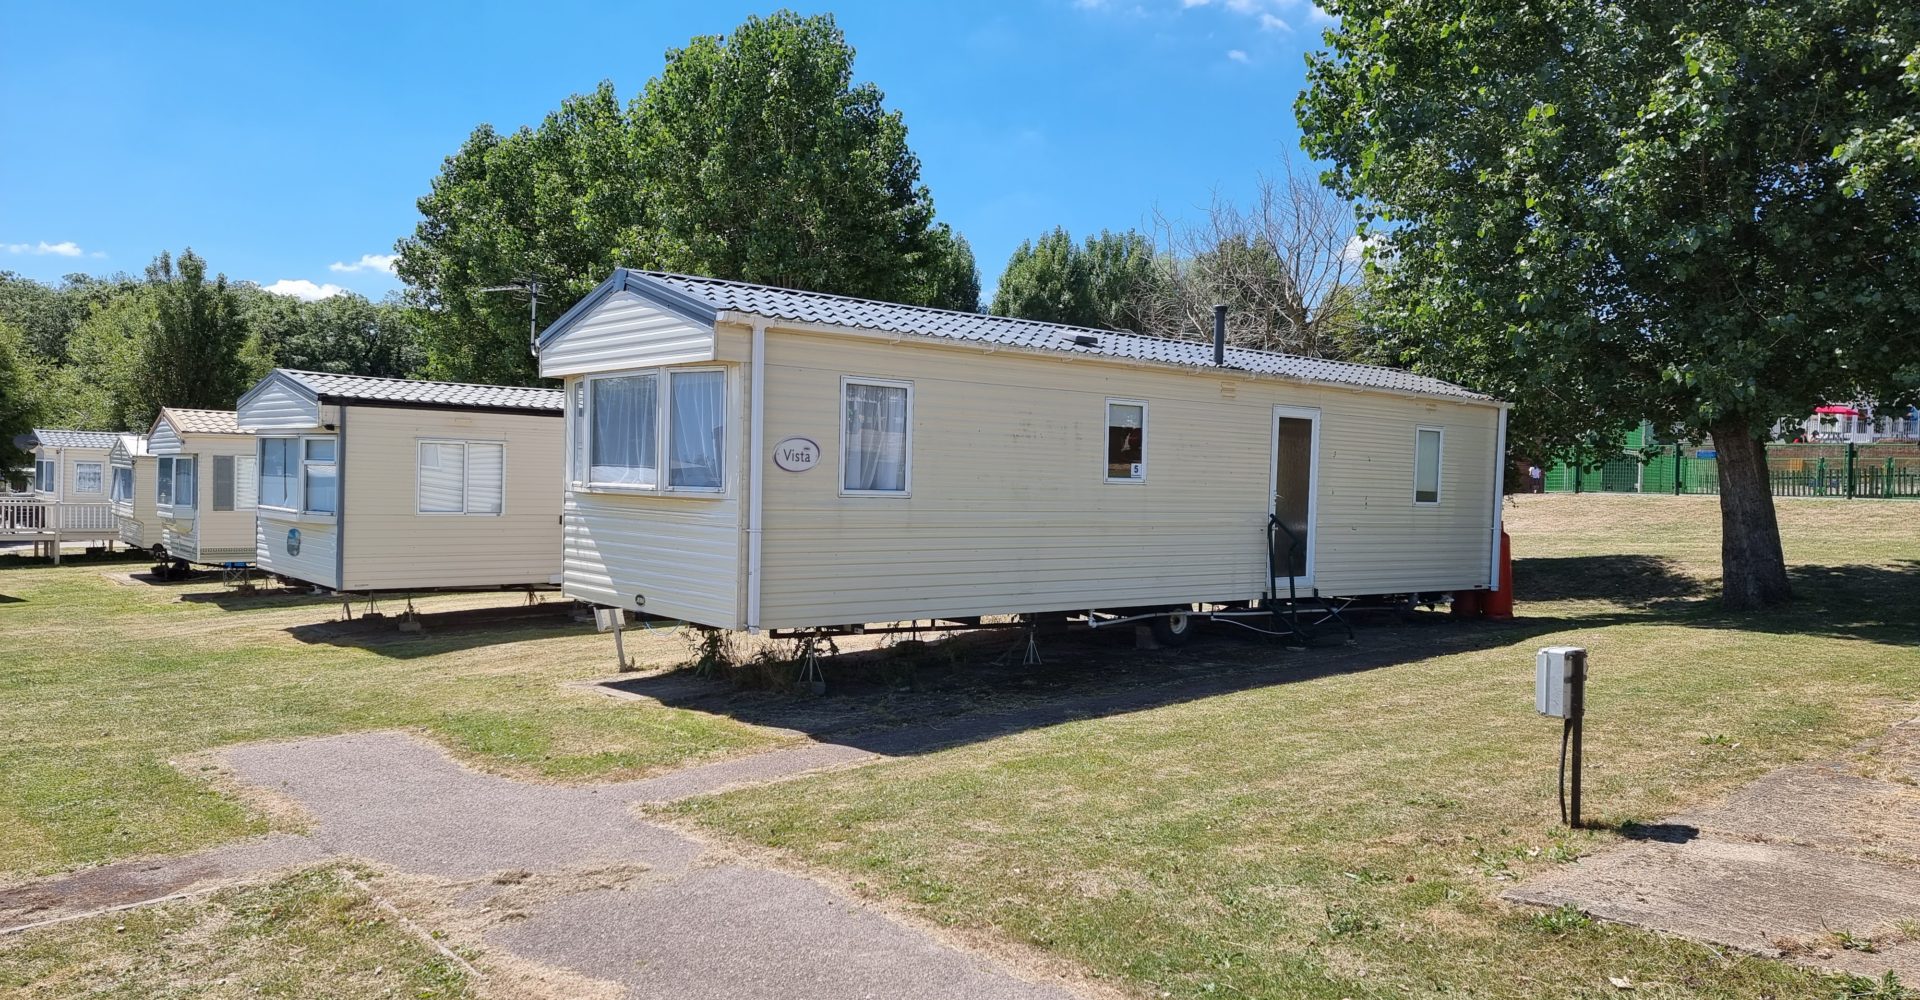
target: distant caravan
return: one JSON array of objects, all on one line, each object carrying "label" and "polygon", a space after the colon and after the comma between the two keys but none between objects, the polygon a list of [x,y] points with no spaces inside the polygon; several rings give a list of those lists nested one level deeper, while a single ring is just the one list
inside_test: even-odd
[{"label": "distant caravan", "polygon": [[550,587],[560,582],[560,478],[564,452],[562,394],[556,390],[407,380],[275,369],[243,396],[237,407],[237,425],[253,437],[255,525],[251,551],[259,570],[331,591],[353,594]]}]

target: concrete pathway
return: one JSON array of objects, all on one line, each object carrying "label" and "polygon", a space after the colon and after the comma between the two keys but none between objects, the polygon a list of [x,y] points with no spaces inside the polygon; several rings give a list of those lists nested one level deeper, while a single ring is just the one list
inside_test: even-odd
[{"label": "concrete pathway", "polygon": [[1510,900],[1544,906],[1571,905],[1595,916],[1830,969],[1874,976],[1891,970],[1910,983],[1920,976],[1920,759],[1920,720],[1895,727],[1888,736],[1847,759],[1790,766],[1766,775],[1722,801],[1641,831],[1642,839],[1529,880],[1506,894]]},{"label": "concrete pathway", "polygon": [[247,875],[338,857],[361,858],[424,887],[454,923],[478,929],[483,949],[617,985],[632,997],[717,998],[875,997],[1064,1000],[1072,995],[1058,986],[1036,984],[816,882],[741,860],[636,815],[634,807],[879,758],[871,751],[829,744],[812,744],[691,768],[648,780],[596,786],[547,786],[477,773],[458,765],[438,748],[406,733],[380,732],[230,749],[223,757],[239,780],[285,795],[310,813],[314,828],[304,836],[279,835],[181,858],[116,864],[0,892],[0,933],[98,909],[227,884]]}]

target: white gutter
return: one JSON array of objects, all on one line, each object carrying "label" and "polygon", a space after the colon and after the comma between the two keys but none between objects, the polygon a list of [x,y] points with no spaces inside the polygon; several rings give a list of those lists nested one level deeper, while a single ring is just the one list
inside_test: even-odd
[{"label": "white gutter", "polygon": [[1489,590],[1496,591],[1500,590],[1501,546],[1503,523],[1504,475],[1506,470],[1507,430],[1509,406],[1503,403],[1499,408],[1496,442],[1493,497]]},{"label": "white gutter", "polygon": [[757,318],[752,321],[749,437],[747,535],[748,550],[746,627],[749,634],[758,634],[760,629],[762,552],[764,422],[765,344],[767,320]]}]

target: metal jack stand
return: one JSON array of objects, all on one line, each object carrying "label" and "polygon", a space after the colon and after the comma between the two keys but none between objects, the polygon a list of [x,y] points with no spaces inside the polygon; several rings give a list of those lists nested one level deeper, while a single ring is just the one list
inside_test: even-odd
[{"label": "metal jack stand", "polygon": [[801,641],[798,682],[804,685],[815,695],[823,695],[826,690],[826,683],[818,655],[818,636],[814,633],[808,633]]},{"label": "metal jack stand", "polygon": [[1005,665],[1009,663],[1015,650],[1024,649],[1022,666],[1039,666],[1044,664],[1037,642],[1037,636],[1039,624],[1035,621],[1029,623],[1025,630],[1025,641],[1011,646],[994,661],[998,665]]},{"label": "metal jack stand", "polygon": [[419,614],[412,603],[411,594],[406,599],[406,609],[401,617],[398,627],[400,631],[417,633],[422,631],[422,625]]}]

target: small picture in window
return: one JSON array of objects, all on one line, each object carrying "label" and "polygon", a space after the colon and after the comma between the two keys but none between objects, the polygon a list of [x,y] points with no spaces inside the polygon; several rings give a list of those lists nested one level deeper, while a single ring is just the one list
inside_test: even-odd
[{"label": "small picture in window", "polygon": [[1144,439],[1145,405],[1140,403],[1109,402],[1107,410],[1107,479],[1111,481],[1142,481],[1144,477]]}]

